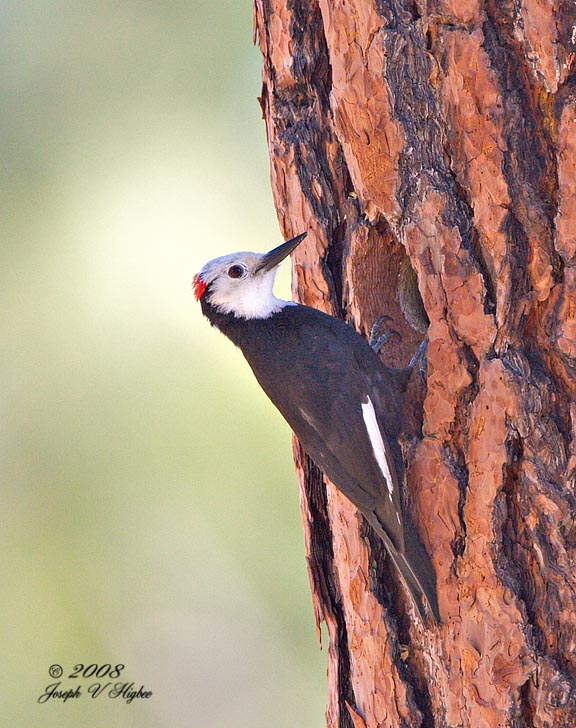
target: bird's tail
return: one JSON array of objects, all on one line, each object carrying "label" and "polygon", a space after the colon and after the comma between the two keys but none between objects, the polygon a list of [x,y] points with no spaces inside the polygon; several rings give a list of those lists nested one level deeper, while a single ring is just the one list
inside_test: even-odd
[{"label": "bird's tail", "polygon": [[377,531],[384,543],[389,555],[395,566],[404,584],[410,593],[422,620],[425,625],[427,621],[425,603],[429,608],[429,612],[438,624],[440,617],[437,598],[435,574],[428,555],[419,537],[411,523],[406,519],[404,526],[405,553],[400,552],[395,546],[379,524]]}]

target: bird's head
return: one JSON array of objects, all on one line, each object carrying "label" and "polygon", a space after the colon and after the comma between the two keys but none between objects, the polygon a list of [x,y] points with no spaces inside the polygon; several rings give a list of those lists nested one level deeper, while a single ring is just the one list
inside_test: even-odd
[{"label": "bird's head", "polygon": [[234,315],[239,318],[267,318],[287,304],[273,295],[273,285],[278,265],[288,256],[308,234],[304,232],[265,254],[246,252],[236,253],[216,258],[206,263],[193,279],[193,288],[196,299],[209,305],[221,313]]}]

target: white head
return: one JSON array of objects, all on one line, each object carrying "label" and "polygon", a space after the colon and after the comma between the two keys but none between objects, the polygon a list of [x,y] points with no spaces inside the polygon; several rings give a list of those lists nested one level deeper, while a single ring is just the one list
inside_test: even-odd
[{"label": "white head", "polygon": [[290,303],[274,297],[273,289],[274,281],[278,266],[305,237],[305,233],[290,240],[266,254],[243,252],[231,254],[214,259],[207,263],[194,278],[194,290],[197,300],[204,300],[220,313],[231,314],[238,318],[255,319],[267,318]]}]

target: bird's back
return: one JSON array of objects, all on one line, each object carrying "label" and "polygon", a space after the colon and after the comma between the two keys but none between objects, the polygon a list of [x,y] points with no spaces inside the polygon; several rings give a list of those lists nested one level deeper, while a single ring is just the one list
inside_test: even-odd
[{"label": "bird's back", "polygon": [[[288,305],[267,319],[244,320],[222,315],[214,322],[243,352],[261,386],[289,424],[312,459],[361,511],[381,513],[388,533],[398,550],[404,547],[402,522],[397,515],[401,510],[400,490],[403,470],[401,454],[396,439],[399,421],[400,382],[383,365],[365,340],[344,322],[309,307],[297,305]],[[380,432],[394,458],[391,475],[393,482],[386,481],[375,457],[374,448],[368,433],[363,407],[368,406],[368,398],[373,407]]]}]

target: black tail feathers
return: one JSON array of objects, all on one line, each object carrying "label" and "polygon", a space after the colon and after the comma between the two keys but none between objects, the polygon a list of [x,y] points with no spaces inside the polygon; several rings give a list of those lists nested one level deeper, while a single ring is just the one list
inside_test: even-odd
[{"label": "black tail feathers", "polygon": [[398,553],[397,561],[391,553],[391,555],[403,577],[422,615],[422,600],[425,599],[436,622],[440,622],[440,616],[437,597],[436,578],[430,559],[415,529],[409,521],[404,522],[404,532],[405,550],[404,554]]},{"label": "black tail feathers", "polygon": [[428,605],[428,613],[432,615],[436,623],[440,622],[440,616],[437,597],[435,574],[428,555],[421,541],[412,524],[406,519],[404,523],[404,537],[405,547],[404,552],[400,552],[394,545],[377,520],[370,519],[376,531],[383,541],[387,551],[397,570],[404,584],[410,593],[424,624],[427,624],[427,611],[424,605]]}]

